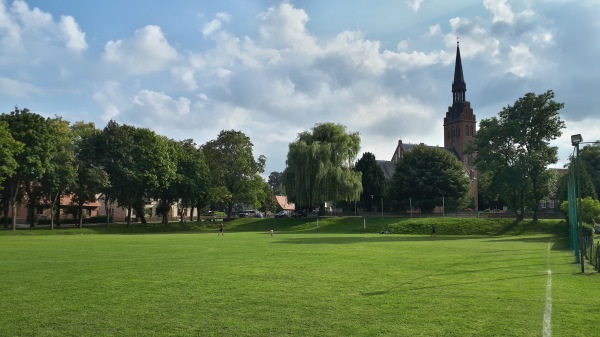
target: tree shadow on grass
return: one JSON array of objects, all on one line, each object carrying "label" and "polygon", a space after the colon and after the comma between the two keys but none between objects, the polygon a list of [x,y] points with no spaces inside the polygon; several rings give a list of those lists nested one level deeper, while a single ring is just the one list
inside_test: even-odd
[{"label": "tree shadow on grass", "polygon": [[536,237],[528,236],[518,236],[502,237],[497,237],[491,238],[487,241],[491,243],[496,242],[500,243],[503,242],[513,242],[518,241],[528,243],[546,243],[551,242],[551,250],[568,250],[568,238],[561,236],[534,236]]},{"label": "tree shadow on grass", "polygon": [[349,244],[371,242],[377,243],[386,242],[427,242],[444,241],[467,240],[480,239],[484,237],[468,236],[438,236],[434,238],[427,236],[402,236],[394,235],[368,236],[344,236],[332,235],[308,237],[287,237],[286,233],[286,237],[274,242],[277,244]]}]

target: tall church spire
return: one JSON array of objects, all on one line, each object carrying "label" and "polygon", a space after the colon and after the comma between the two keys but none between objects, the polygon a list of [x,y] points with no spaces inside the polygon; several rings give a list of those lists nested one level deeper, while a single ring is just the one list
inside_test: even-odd
[{"label": "tall church spire", "polygon": [[466,85],[463,74],[462,65],[459,46],[459,42],[457,40],[457,46],[455,66],[454,80],[452,86],[453,99],[453,103],[460,103],[465,102]]}]

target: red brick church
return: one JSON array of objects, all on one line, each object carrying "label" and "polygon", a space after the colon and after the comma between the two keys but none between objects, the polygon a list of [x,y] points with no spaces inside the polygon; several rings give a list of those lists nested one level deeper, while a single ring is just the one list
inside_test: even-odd
[{"label": "red brick church", "polygon": [[[452,153],[463,163],[465,170],[471,181],[471,194],[474,199],[475,205],[478,205],[477,171],[473,164],[474,159],[472,155],[465,155],[466,144],[474,139],[476,132],[476,117],[471,107],[470,102],[466,100],[466,83],[464,79],[459,45],[457,44],[454,78],[452,85],[452,95],[453,99],[451,107],[449,106],[444,118],[443,130],[444,148]],[[397,147],[392,157],[391,161],[378,161],[387,178],[391,178],[396,163],[402,159],[406,151],[410,151],[416,144],[405,144],[399,139]]]}]

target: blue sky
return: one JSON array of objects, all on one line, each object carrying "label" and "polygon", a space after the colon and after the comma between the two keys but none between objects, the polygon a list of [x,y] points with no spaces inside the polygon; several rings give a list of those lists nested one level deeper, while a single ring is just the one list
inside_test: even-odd
[{"label": "blue sky", "polygon": [[324,1],[302,0],[140,1],[0,0],[0,112],[11,112],[15,105],[48,116],[58,115],[71,122],[85,120],[102,129],[111,118],[120,123],[150,128],[159,134],[178,140],[193,138],[199,145],[216,138],[221,129],[241,130],[251,138],[256,155],[267,156],[266,174],[284,169],[288,146],[302,132],[321,122],[335,122],[361,134],[361,152],[373,152],[378,159],[390,160],[397,142],[443,145],[442,121],[450,103],[457,35],[460,39],[467,94],[478,120],[493,116],[528,92],[541,93],[551,88],[556,94],[556,100],[567,104],[560,117],[568,124],[563,136],[552,143],[559,146],[560,168],[572,151],[569,135],[581,132],[585,140],[600,140],[599,91],[600,87],[600,1],[485,0],[394,0],[362,1],[332,0]]}]

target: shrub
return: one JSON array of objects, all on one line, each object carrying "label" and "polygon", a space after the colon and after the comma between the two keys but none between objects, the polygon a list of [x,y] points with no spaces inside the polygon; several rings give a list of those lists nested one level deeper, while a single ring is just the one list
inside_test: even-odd
[{"label": "shrub", "polygon": [[[581,199],[581,218],[584,223],[593,224],[600,221],[600,201],[594,199],[590,197],[585,198]],[[560,206],[562,212],[568,215],[568,201],[564,201]]]}]

